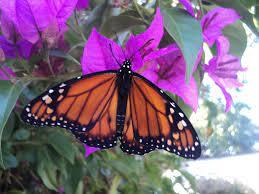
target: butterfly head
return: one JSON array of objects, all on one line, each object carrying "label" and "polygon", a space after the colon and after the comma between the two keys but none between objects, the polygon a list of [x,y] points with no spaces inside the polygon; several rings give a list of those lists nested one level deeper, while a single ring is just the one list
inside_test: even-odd
[{"label": "butterfly head", "polygon": [[131,74],[132,70],[131,72],[131,64],[132,64],[130,60],[128,59],[126,59],[121,66],[120,72],[124,72],[125,74],[125,72]]}]

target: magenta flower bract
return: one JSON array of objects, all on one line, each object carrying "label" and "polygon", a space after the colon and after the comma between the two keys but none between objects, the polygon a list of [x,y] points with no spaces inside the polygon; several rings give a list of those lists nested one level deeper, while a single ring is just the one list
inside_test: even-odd
[{"label": "magenta flower bract", "polygon": [[89,0],[78,0],[76,7],[78,11],[79,9],[79,11],[85,9],[89,6]]},{"label": "magenta flower bract", "polygon": [[229,54],[229,42],[227,38],[223,36],[221,36],[216,40],[217,52],[217,56],[213,57],[209,62],[209,65],[205,65],[204,67],[204,71],[208,73],[208,74],[220,88],[222,91],[225,97],[226,101],[226,107],[225,112],[229,111],[232,103],[232,99],[231,95],[227,92],[226,88],[237,88],[243,85],[238,80],[237,74],[239,71],[243,71],[246,69],[241,67],[241,64],[240,59],[234,56]]},{"label": "magenta flower bract", "polygon": [[[4,65],[4,67],[3,65],[0,69],[0,80],[9,80],[10,78],[14,78],[16,76],[14,72],[8,67]],[[1,69],[2,67],[4,70],[4,71]]]},{"label": "magenta flower bract", "polygon": [[186,65],[182,54],[180,49],[178,48],[176,44],[174,44],[167,47],[152,53],[155,57],[151,60],[147,62],[147,68],[144,72],[143,75],[151,81],[161,88],[177,95],[183,99],[185,103],[191,106],[194,111],[196,111],[198,106],[198,88],[195,80],[193,76],[192,76],[189,82],[190,83],[186,83],[185,78]]},{"label": "magenta flower bract", "polygon": [[15,43],[12,42],[6,39],[5,37],[1,36],[0,37],[0,47],[4,52],[6,58],[15,58],[19,56],[24,58],[27,59],[30,57],[33,49],[33,45],[29,42],[25,40],[20,40]]},{"label": "magenta flower bract", "polygon": [[[179,96],[196,111],[197,110],[198,96],[197,84],[192,76],[191,80],[189,84],[185,83],[185,78],[186,64],[179,48],[174,45],[158,50],[156,50],[162,38],[164,32],[163,27],[163,19],[158,8],[157,10],[154,19],[148,29],[144,32],[135,36],[131,35],[124,49],[122,48],[113,41],[101,35],[94,28],[85,46],[84,53],[82,59],[82,64],[83,74],[112,69],[118,69],[118,65],[116,61],[113,57],[109,45],[111,45],[114,54],[120,64],[127,58],[129,58],[134,55],[132,62],[132,69],[135,71],[140,71],[143,75],[163,89],[176,94]],[[151,39],[153,40],[143,49],[139,51],[140,48]],[[124,57],[123,51],[125,55]]]},{"label": "magenta flower bract", "polygon": [[1,19],[1,30],[4,37],[9,40],[13,42],[16,40],[19,35],[19,31],[18,33],[16,25],[11,19],[9,15],[6,14],[8,13],[2,12]]},{"label": "magenta flower bract", "polygon": [[[159,9],[157,9],[156,14],[149,28],[144,32],[140,34],[135,36],[131,35],[127,43],[125,49],[121,48],[117,43],[103,36],[96,31],[96,29],[93,29],[85,46],[83,55],[82,60],[82,69],[84,74],[111,69],[118,69],[118,65],[115,59],[113,58],[112,51],[120,64],[127,58],[131,58],[133,56],[132,62],[133,66],[132,68],[135,72],[142,67],[146,56],[157,48],[160,41],[163,35],[163,22],[161,14]],[[140,53],[139,48],[152,39],[154,40],[146,47]],[[111,52],[110,46],[111,45],[112,50]]]},{"label": "magenta flower bract", "polygon": [[7,13],[3,11],[2,15],[1,16],[1,29],[3,33],[4,36],[0,36],[0,48],[4,51],[6,58],[15,58],[19,56],[24,58],[27,59],[31,56],[33,45],[29,42],[23,39],[22,38],[19,33],[16,27],[16,24],[8,17]]},{"label": "magenta flower bract", "polygon": [[[225,112],[229,111],[232,103],[232,99],[231,95],[227,92],[227,88],[237,88],[243,85],[237,80],[237,72],[245,70],[241,67],[240,60],[236,57],[228,54],[229,50],[229,42],[227,38],[222,35],[222,31],[227,25],[231,24],[240,19],[240,17],[235,10],[226,8],[222,8],[218,7],[211,10],[205,15],[203,17],[201,21],[203,36],[203,41],[207,43],[211,48],[216,40],[217,52],[217,56],[213,57],[209,62],[209,65],[204,66],[204,69],[214,81],[218,85],[222,91],[225,97],[226,101],[226,107]],[[182,1],[181,2],[186,8],[189,13],[192,13],[191,6],[191,2]]]},{"label": "magenta flower bract", "polygon": [[45,0],[36,0],[38,1],[30,0],[18,0],[16,1],[15,2],[15,8],[17,25],[18,29],[21,34],[23,38],[29,41],[34,44],[35,43],[39,40],[40,40],[41,32],[43,32],[53,20],[53,16],[47,3]]},{"label": "magenta flower bract", "polygon": [[186,9],[188,13],[189,11],[190,15],[193,15],[191,16],[195,17],[194,7],[193,9],[191,2],[188,0],[179,0],[179,1]]},{"label": "magenta flower bract", "polygon": [[[63,32],[63,29],[68,18],[69,18],[76,6],[77,0],[72,0],[68,1],[64,0],[36,0],[38,1],[30,0],[17,0],[14,7],[15,9],[15,18],[14,20],[21,35],[25,39],[34,44],[38,42],[41,38],[41,34],[49,28],[52,28],[53,24],[57,23],[59,27],[59,31]],[[6,1],[8,0],[3,0]],[[13,10],[8,10],[11,11]]]},{"label": "magenta flower bract", "polygon": [[58,23],[61,29],[64,26],[67,20],[73,12],[77,4],[77,1],[79,0],[46,0],[47,3],[49,7],[51,12],[55,18],[56,18]]},{"label": "magenta flower bract", "polygon": [[208,46],[212,46],[217,38],[222,34],[222,29],[228,25],[233,23],[239,19],[240,19],[240,17],[235,10],[226,8],[222,8],[218,7],[211,10],[205,15],[203,17],[201,21],[202,28],[203,34],[204,42],[206,42],[210,45]]},{"label": "magenta flower bract", "polygon": [[85,151],[84,156],[85,158],[92,154],[93,153],[101,149],[93,147],[88,146],[85,144],[83,144],[84,146]]},{"label": "magenta flower bract", "polygon": [[0,46],[0,62],[4,62],[5,60],[5,55],[3,50]]},{"label": "magenta flower bract", "polygon": [[[204,42],[208,43],[210,47],[214,44],[215,40],[221,35],[222,35],[222,30],[228,25],[233,23],[239,19],[240,19],[240,17],[235,10],[228,8],[226,8],[216,7],[203,16],[201,20],[202,29]],[[188,0],[179,0],[179,1],[193,17],[195,17],[194,10],[190,1]]]}]

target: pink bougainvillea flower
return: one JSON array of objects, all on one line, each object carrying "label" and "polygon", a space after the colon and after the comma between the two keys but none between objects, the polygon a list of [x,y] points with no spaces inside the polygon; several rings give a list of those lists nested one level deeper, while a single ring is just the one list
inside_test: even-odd
[{"label": "pink bougainvillea flower", "polygon": [[0,62],[4,62],[5,60],[5,55],[3,50],[0,46]]},{"label": "pink bougainvillea flower", "polygon": [[[15,5],[15,1],[17,0],[0,0],[0,8],[2,16],[3,16],[3,14],[7,16],[8,17],[10,21],[14,22],[16,26],[16,20]],[[9,39],[6,35],[3,28],[4,28],[3,25],[6,25],[1,23],[2,29],[2,31],[4,35],[5,36]]]},{"label": "pink bougainvillea flower", "polygon": [[235,10],[227,8],[221,8],[217,7],[219,8],[215,8],[210,11],[205,15],[203,17],[201,21],[202,28],[203,34],[204,42],[206,42],[210,45],[208,46],[212,46],[217,38],[221,35],[222,35],[222,29],[226,27],[228,25],[233,23],[239,19],[240,19],[240,17]]},{"label": "pink bougainvillea flower", "polygon": [[193,9],[191,2],[188,0],[179,0],[179,1],[186,9],[188,13],[189,11],[190,15],[193,15],[191,16],[195,17],[194,7]]},{"label": "pink bougainvillea flower", "polygon": [[[8,16],[13,14],[12,13],[8,13],[4,10],[1,11],[3,11],[1,17],[1,29],[3,33],[4,36],[0,36],[0,46],[3,50],[5,54],[6,58],[15,58],[19,56],[24,58],[27,59],[29,58],[32,52],[33,45],[29,42],[23,39],[18,32],[16,23],[10,18],[13,18]],[[14,12],[12,11],[10,9],[10,12]]]},{"label": "pink bougainvillea flower", "polygon": [[73,12],[77,4],[78,0],[46,0],[47,3],[53,16],[55,17],[61,29],[63,27],[70,16]]},{"label": "pink bougainvillea flower", "polygon": [[77,10],[80,10],[78,11],[88,8],[89,4],[89,0],[78,0],[76,6]]},{"label": "pink bougainvillea flower", "polygon": [[[127,58],[131,58],[133,55],[132,63],[134,64],[132,68],[135,71],[139,69],[143,66],[143,60],[149,53],[157,48],[160,41],[163,35],[163,22],[161,14],[159,9],[157,9],[156,14],[149,28],[144,32],[140,34],[135,36],[131,35],[126,45],[125,49],[121,48],[117,43],[103,36],[96,31],[96,29],[93,29],[86,44],[84,49],[84,53],[82,59],[82,66],[83,74],[91,73],[93,72],[111,69],[118,69],[118,65],[116,61],[112,55],[112,51],[120,64]],[[139,48],[152,39],[153,41],[146,47],[140,53]]]},{"label": "pink bougainvillea flower", "polygon": [[9,15],[8,15],[4,12],[2,12],[1,19],[1,30],[4,37],[6,37],[6,39],[11,40],[13,43],[16,40],[19,35],[19,32],[17,30],[16,25],[13,21],[13,19],[12,21]]},{"label": "pink bougainvillea flower", "polygon": [[192,76],[189,82],[190,83],[186,83],[185,78],[185,67],[186,67],[184,59],[180,49],[178,48],[176,44],[174,44],[159,50],[150,54],[155,56],[150,62],[148,58],[145,64],[147,64],[147,69],[143,73],[143,75],[158,86],[163,89],[171,92],[177,95],[183,99],[185,103],[191,106],[194,111],[196,111],[198,106],[198,90],[197,85],[195,80]]},{"label": "pink bougainvillea flower", "polygon": [[33,46],[31,43],[25,40],[20,40],[15,43],[6,39],[4,36],[0,36],[0,47],[4,52],[6,58],[15,58],[19,56],[24,58],[27,59],[30,57],[32,52]]},{"label": "pink bougainvillea flower", "polygon": [[10,80],[8,79],[13,78],[15,77],[15,73],[8,67],[4,65],[0,68],[0,80]]},{"label": "pink bougainvillea flower", "polygon": [[93,153],[101,149],[93,147],[88,146],[85,144],[83,144],[84,146],[85,151],[84,156],[85,158],[92,154]]},{"label": "pink bougainvillea flower", "polygon": [[[222,35],[222,30],[228,25],[233,23],[239,19],[240,19],[240,17],[234,9],[217,7],[211,10],[206,14],[202,17],[201,22],[204,41],[205,42],[206,42],[211,46],[212,46],[217,38],[221,35]],[[188,0],[179,0],[179,1],[193,17],[195,17],[194,10],[190,1]]]},{"label": "pink bougainvillea flower", "polygon": [[53,20],[50,24],[42,33],[42,41],[47,43],[48,47],[51,48],[57,47],[60,48],[59,46],[60,41],[61,41],[65,42],[64,38],[64,34],[67,30],[67,28],[64,24],[60,29],[59,23],[58,25],[57,20]]},{"label": "pink bougainvillea flower", "polygon": [[39,40],[40,40],[41,32],[43,32],[49,25],[52,21],[53,19],[53,15],[51,11],[50,10],[48,3],[44,0],[36,0],[38,1],[30,0],[17,0],[19,1],[15,1],[15,9],[16,15],[17,27],[23,38],[34,44],[35,43]]},{"label": "pink bougainvillea flower", "polygon": [[234,56],[229,54],[229,43],[228,39],[223,36],[221,36],[216,40],[217,52],[217,56],[213,57],[209,62],[209,65],[205,65],[204,67],[204,71],[208,73],[208,74],[220,88],[222,91],[225,97],[226,101],[226,107],[225,112],[229,111],[232,103],[232,98],[228,91],[227,92],[227,88],[237,88],[243,85],[238,80],[237,73],[240,71],[244,71],[245,69],[241,67],[241,64],[240,59]]},{"label": "pink bougainvillea flower", "polygon": [[72,0],[68,1],[64,0],[36,0],[38,1],[30,0],[20,0],[15,2],[15,12],[16,20],[17,27],[23,38],[34,44],[40,40],[42,32],[46,31],[47,28],[52,28],[54,23],[57,22],[59,27],[59,31],[62,31],[68,18],[69,18],[76,6],[77,0]]},{"label": "pink bougainvillea flower", "polygon": [[[131,36],[126,44],[125,49],[122,48],[113,41],[101,35],[94,28],[85,46],[82,63],[83,74],[112,69],[118,69],[118,64],[112,55],[112,51],[120,64],[127,58],[129,58],[134,55],[132,62],[132,69],[135,71],[139,71],[150,80],[162,88],[178,95],[195,110],[197,109],[198,94],[197,87],[195,80],[192,77],[189,84],[185,83],[185,65],[184,59],[179,48],[173,45],[163,49],[157,50],[157,48],[163,35],[163,20],[159,9],[157,9],[156,14],[149,28],[144,32],[135,36],[131,35]],[[139,50],[147,41],[152,40],[145,48]],[[110,44],[112,48],[111,52]]]}]

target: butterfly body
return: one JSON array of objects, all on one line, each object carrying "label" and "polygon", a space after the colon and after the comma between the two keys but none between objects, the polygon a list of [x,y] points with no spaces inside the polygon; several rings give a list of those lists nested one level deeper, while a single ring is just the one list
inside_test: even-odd
[{"label": "butterfly body", "polygon": [[118,86],[118,97],[119,95],[118,102],[117,113],[117,117],[116,121],[117,127],[116,132],[117,130],[117,136],[119,137],[121,136],[124,124],[126,111],[127,104],[128,92],[130,91],[132,72],[131,68],[131,64],[130,60],[125,60],[125,61],[117,73],[118,74],[116,82]]},{"label": "butterfly body", "polygon": [[99,72],[72,79],[51,88],[35,99],[25,107],[21,117],[24,121],[32,125],[41,126],[58,126],[69,130],[82,142],[90,146],[106,149],[116,146],[119,139],[121,148],[125,153],[142,155],[156,149],[162,149],[186,158],[198,158],[201,152],[200,143],[196,133],[188,119],[182,111],[170,97],[160,89],[142,76],[136,73],[131,70],[131,60],[125,60],[118,71],[114,70]]}]

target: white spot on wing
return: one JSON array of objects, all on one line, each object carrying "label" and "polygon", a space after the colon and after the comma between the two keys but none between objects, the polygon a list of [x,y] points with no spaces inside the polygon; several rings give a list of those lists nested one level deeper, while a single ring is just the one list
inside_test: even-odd
[{"label": "white spot on wing", "polygon": [[61,88],[67,85],[63,83],[59,86]]},{"label": "white spot on wing", "polygon": [[182,119],[182,123],[185,128],[187,125],[185,121],[183,120]]},{"label": "white spot on wing", "polygon": [[175,105],[172,101],[171,104],[170,102],[171,106],[175,107]]},{"label": "white spot on wing", "polygon": [[184,114],[180,112],[179,111],[179,115],[182,117],[184,117]]},{"label": "white spot on wing", "polygon": [[42,97],[43,102],[44,101],[48,98],[49,98],[49,95],[46,95]]}]

